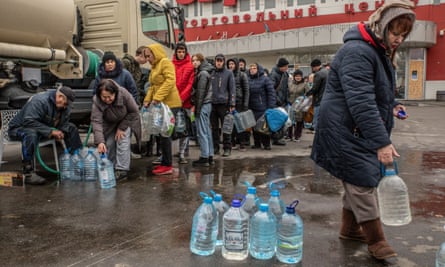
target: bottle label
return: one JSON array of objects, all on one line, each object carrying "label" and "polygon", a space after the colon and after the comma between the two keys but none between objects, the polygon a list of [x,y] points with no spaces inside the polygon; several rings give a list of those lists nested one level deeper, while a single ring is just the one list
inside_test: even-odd
[{"label": "bottle label", "polygon": [[246,244],[247,244],[246,239],[247,241],[247,231],[234,231],[226,230],[225,233],[225,240],[224,245],[226,249],[233,250],[243,250],[247,249]]}]

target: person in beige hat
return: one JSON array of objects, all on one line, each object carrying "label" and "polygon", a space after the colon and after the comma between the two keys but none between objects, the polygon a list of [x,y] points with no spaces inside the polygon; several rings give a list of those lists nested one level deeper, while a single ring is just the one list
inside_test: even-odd
[{"label": "person in beige hat", "polygon": [[367,23],[361,23],[347,31],[343,38],[344,44],[338,51],[331,65],[324,94],[320,106],[317,130],[314,138],[311,157],[317,164],[342,181],[344,188],[342,218],[340,233],[340,239],[360,241],[367,244],[369,253],[378,260],[392,261],[396,259],[397,254],[385,239],[379,212],[376,189],[382,177],[380,164],[387,165],[392,164],[394,158],[399,156],[390,139],[391,130],[399,111],[406,111],[405,107],[395,100],[395,55],[398,48],[407,37],[413,28],[415,21],[412,1],[387,1],[370,16]]}]

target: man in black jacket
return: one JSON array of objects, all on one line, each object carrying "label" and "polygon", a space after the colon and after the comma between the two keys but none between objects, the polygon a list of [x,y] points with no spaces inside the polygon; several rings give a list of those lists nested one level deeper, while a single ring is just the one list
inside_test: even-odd
[{"label": "man in black jacket", "polygon": [[64,140],[68,149],[73,151],[82,147],[82,145],[78,130],[75,125],[69,122],[69,118],[71,110],[71,105],[75,98],[74,92],[69,87],[63,86],[53,92],[48,92],[35,95],[30,99],[16,116],[10,121],[8,133],[11,139],[22,142],[23,173],[25,177],[25,183],[38,185],[46,183],[46,180],[34,172],[33,160],[36,147],[40,139],[50,138],[54,138],[59,141]]},{"label": "man in black jacket", "polygon": [[[210,120],[211,121],[213,142],[214,146],[214,153],[215,155],[219,153],[220,129],[222,127],[224,119],[227,113],[234,111],[236,102],[235,95],[236,88],[233,72],[225,68],[225,57],[221,54],[217,54],[215,58],[215,70],[212,75],[211,79],[212,83],[212,108]],[[223,147],[224,151],[223,156],[226,157],[230,156],[231,152],[231,134],[223,134]]]},{"label": "man in black jacket", "polygon": [[324,92],[326,85],[327,78],[328,74],[328,70],[324,67],[322,67],[322,62],[318,59],[314,59],[311,63],[311,67],[314,74],[314,81],[311,90],[306,95],[312,95],[313,97],[314,114],[312,124],[312,130],[316,130],[320,105]]}]

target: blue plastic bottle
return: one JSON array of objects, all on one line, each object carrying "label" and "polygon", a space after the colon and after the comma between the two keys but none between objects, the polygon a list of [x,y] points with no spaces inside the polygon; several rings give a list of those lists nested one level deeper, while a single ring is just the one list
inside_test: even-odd
[{"label": "blue plastic bottle", "polygon": [[223,237],[224,243],[222,249],[222,255],[225,259],[232,260],[243,260],[248,257],[249,227],[249,216],[244,210],[240,208],[241,204],[241,201],[237,199],[234,199],[231,206],[228,211],[224,214],[223,221]]},{"label": "blue plastic bottle", "polygon": [[84,175],[85,181],[96,181],[97,179],[97,160],[93,153],[93,150],[89,149],[87,154],[85,158],[84,159]]},{"label": "blue plastic bottle", "polygon": [[275,216],[277,220],[277,222],[279,222],[286,209],[286,207],[284,203],[280,197],[280,192],[277,190],[272,190],[270,193],[270,197],[268,201],[269,207],[269,211],[272,212]]},{"label": "blue plastic bottle", "polygon": [[71,157],[71,162],[74,171],[71,180],[80,181],[82,181],[84,178],[84,169],[83,160],[81,156],[80,157],[80,152],[79,150],[75,150],[73,153],[73,155]]},{"label": "blue plastic bottle", "polygon": [[242,208],[245,212],[249,214],[249,217],[251,217],[258,211],[260,203],[260,199],[257,196],[256,192],[256,188],[252,186],[249,186],[247,190],[247,194],[246,195],[243,203],[242,204]]},{"label": "blue plastic bottle", "polygon": [[64,149],[64,152],[62,156],[61,156],[59,160],[60,170],[60,179],[63,180],[68,180],[72,179],[73,174],[74,176],[73,167],[71,161],[71,156],[68,150],[69,149]]},{"label": "blue plastic bottle", "polygon": [[250,245],[249,249],[250,255],[254,258],[262,260],[270,259],[274,256],[276,247],[276,219],[273,213],[269,212],[269,206],[265,203],[260,203],[259,211],[255,213],[250,222]]},{"label": "blue plastic bottle", "polygon": [[106,189],[108,189],[113,187],[117,184],[116,183],[114,172],[113,163],[108,159],[106,154],[102,154],[99,162],[98,163],[98,175],[100,183],[101,188]]},{"label": "blue plastic bottle", "polygon": [[218,233],[217,237],[216,246],[220,246],[223,245],[223,217],[225,213],[229,208],[229,207],[227,203],[223,201],[222,196],[221,194],[214,194],[213,204],[218,213]]},{"label": "blue plastic bottle", "polygon": [[292,264],[298,263],[302,260],[303,250],[303,222],[300,216],[295,213],[295,208],[298,203],[296,199],[293,203],[286,207],[286,211],[283,215],[281,221],[278,223],[277,232],[276,257],[281,263]]},{"label": "blue plastic bottle", "polygon": [[205,256],[211,255],[214,253],[215,249],[218,230],[218,215],[216,210],[212,203],[212,197],[205,197],[203,202],[200,206],[196,211],[193,217],[192,231],[191,233],[190,248],[191,252],[198,255]]}]

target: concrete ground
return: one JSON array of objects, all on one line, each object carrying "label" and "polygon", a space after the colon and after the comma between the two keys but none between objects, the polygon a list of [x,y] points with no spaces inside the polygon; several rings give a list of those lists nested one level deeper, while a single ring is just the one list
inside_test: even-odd
[{"label": "concrete ground", "polygon": [[[151,162],[155,157],[133,160],[130,178],[117,184],[116,188],[102,191],[96,183],[76,182],[57,182],[57,177],[39,168],[39,173],[51,181],[45,186],[0,187],[0,266],[120,266],[286,266],[275,259],[264,261],[249,258],[240,262],[227,261],[222,257],[219,247],[213,256],[204,257],[191,254],[189,245],[192,215],[201,202],[199,192],[213,190],[223,195],[224,200],[229,202],[235,193],[245,193],[246,187],[242,184],[247,180],[257,187],[259,196],[267,200],[269,183],[280,184],[282,198],[287,204],[296,198],[300,200],[297,210],[304,222],[304,246],[303,261],[296,266],[365,266],[385,266],[372,258],[367,253],[366,245],[354,242],[346,242],[338,239],[341,210],[341,187],[336,180],[317,168],[308,157],[313,136],[305,130],[301,143],[288,142],[286,146],[273,146],[271,151],[249,149],[245,152],[234,151],[229,158],[216,157],[217,164],[210,168],[194,168],[191,164],[179,165],[175,157],[174,175],[158,177],[151,175]],[[399,160],[399,174],[408,185],[413,219],[409,225],[398,227],[384,227],[388,241],[399,254],[398,262],[391,266],[434,266],[435,253],[439,245],[445,241],[445,144],[445,102],[409,102],[408,107],[409,120],[396,122],[392,139],[401,156]],[[20,170],[20,146],[8,146],[3,157],[9,163],[1,165],[1,171]],[[54,167],[49,149],[41,151],[45,162]],[[192,144],[189,159],[195,159],[199,156],[198,148]]]}]

